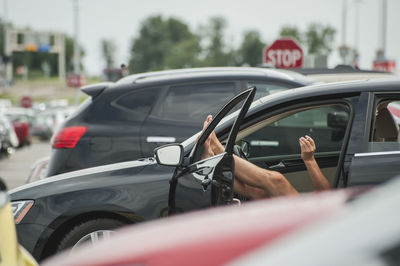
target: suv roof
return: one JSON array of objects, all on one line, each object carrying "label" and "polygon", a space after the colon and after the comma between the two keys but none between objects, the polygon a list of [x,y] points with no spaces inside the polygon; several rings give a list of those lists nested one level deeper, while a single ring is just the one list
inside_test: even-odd
[{"label": "suv roof", "polygon": [[301,82],[307,84],[311,84],[315,81],[295,72],[285,70],[269,69],[253,67],[208,67],[206,68],[189,68],[170,70],[159,71],[135,74],[123,78],[116,83],[119,84],[127,84],[143,82],[158,81],[167,80],[165,79],[193,78],[207,76],[207,77],[214,76],[252,76],[267,77],[281,79],[287,79]]},{"label": "suv roof", "polygon": [[102,93],[105,89],[114,85],[123,85],[143,83],[172,81],[178,79],[203,79],[201,78],[209,79],[213,77],[242,77],[263,78],[267,77],[271,79],[284,80],[288,80],[298,84],[311,85],[317,83],[316,80],[290,70],[280,69],[271,69],[259,67],[204,67],[200,68],[190,68],[167,70],[133,74],[123,78],[116,82],[104,82],[88,85],[81,87],[82,92],[94,98]]},{"label": "suv roof", "polygon": [[392,73],[373,70],[368,70],[356,68],[352,66],[348,65],[338,65],[333,68],[295,68],[290,70],[303,74],[315,80],[326,82],[348,81],[351,80],[374,79],[379,78],[386,78],[395,77]]}]

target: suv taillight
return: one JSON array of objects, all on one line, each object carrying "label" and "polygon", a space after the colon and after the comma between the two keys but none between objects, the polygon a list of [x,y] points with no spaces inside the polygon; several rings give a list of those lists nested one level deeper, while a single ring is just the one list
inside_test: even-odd
[{"label": "suv taillight", "polygon": [[52,148],[59,149],[63,148],[70,149],[74,148],[76,144],[87,130],[87,126],[73,126],[71,127],[67,127],[60,130],[59,130],[53,138],[52,144]]}]

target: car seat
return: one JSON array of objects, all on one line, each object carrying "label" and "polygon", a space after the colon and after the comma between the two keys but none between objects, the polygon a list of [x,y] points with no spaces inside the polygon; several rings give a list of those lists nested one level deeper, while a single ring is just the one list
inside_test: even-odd
[{"label": "car seat", "polygon": [[374,138],[374,142],[397,142],[398,140],[398,128],[389,110],[386,107],[379,109],[377,114],[376,117],[375,123]]}]

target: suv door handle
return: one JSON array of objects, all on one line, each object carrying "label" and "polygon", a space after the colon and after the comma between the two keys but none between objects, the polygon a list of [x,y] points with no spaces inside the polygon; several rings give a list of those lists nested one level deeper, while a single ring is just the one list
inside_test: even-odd
[{"label": "suv door handle", "polygon": [[282,161],[278,163],[278,164],[267,167],[270,169],[282,169],[286,167],[285,163]]},{"label": "suv door handle", "polygon": [[176,142],[176,138],[175,137],[157,136],[148,136],[146,139],[147,142],[150,143],[172,143]]},{"label": "suv door handle", "polygon": [[275,165],[270,166],[267,168],[272,169],[283,169],[288,167],[292,167],[301,166],[305,164],[301,162],[303,161],[297,160],[299,161],[282,161]]}]

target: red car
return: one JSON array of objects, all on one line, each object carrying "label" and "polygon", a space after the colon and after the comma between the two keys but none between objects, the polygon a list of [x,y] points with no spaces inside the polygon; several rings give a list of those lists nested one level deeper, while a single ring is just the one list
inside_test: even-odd
[{"label": "red car", "polygon": [[13,107],[15,108],[10,108],[6,110],[5,114],[9,119],[12,123],[17,136],[19,141],[19,147],[25,146],[26,145],[30,145],[31,141],[30,140],[30,127],[33,120],[33,111],[29,109],[23,108]]},{"label": "red car", "polygon": [[15,119],[12,123],[15,132],[18,138],[19,143],[19,147],[25,146],[26,145],[30,145],[30,138],[29,123],[16,120]]},{"label": "red car", "polygon": [[321,193],[313,193],[308,195],[277,198],[244,204],[240,206],[220,207],[191,213],[170,218],[124,228],[119,231],[106,241],[100,242],[94,246],[83,246],[77,250],[73,250],[73,257],[68,251],[51,258],[43,263],[43,265],[159,265],[219,265],[232,262],[262,246],[268,245],[283,237],[323,219],[336,215],[344,209],[345,202],[359,192],[358,188],[351,190],[340,190]]}]

